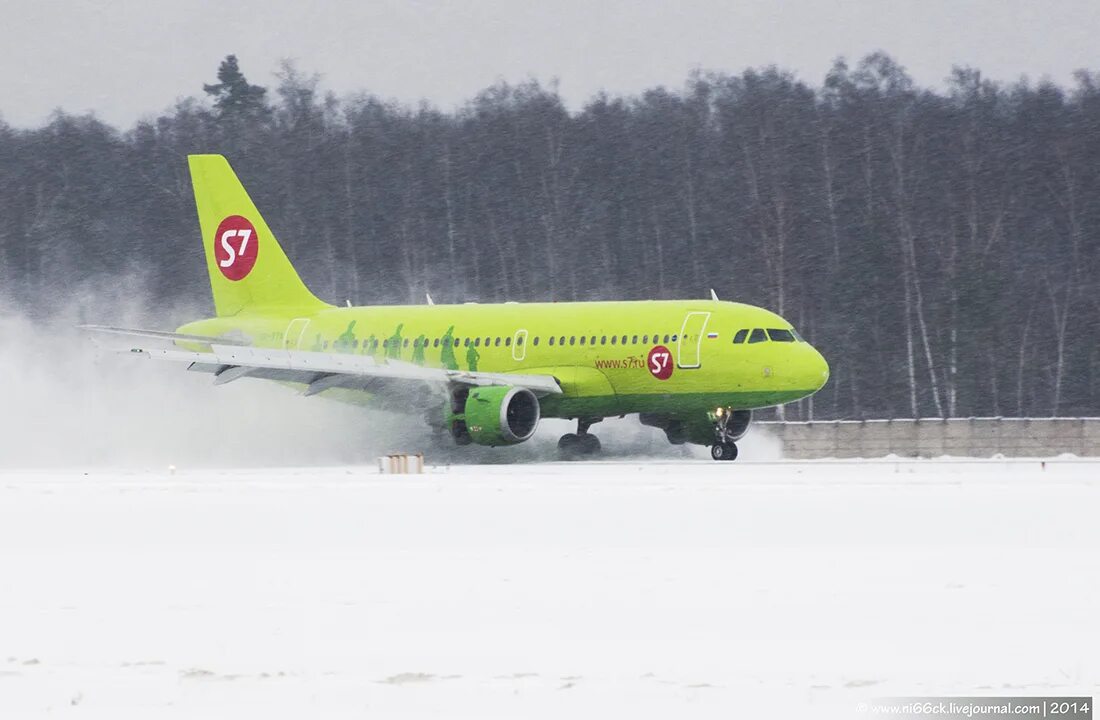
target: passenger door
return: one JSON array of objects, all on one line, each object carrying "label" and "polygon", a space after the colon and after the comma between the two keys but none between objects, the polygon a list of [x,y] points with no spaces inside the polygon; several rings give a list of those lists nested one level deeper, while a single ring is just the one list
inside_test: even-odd
[{"label": "passenger door", "polygon": [[699,368],[701,364],[701,345],[711,313],[707,312],[690,312],[685,317],[678,340],[677,359],[678,368],[685,369]]}]

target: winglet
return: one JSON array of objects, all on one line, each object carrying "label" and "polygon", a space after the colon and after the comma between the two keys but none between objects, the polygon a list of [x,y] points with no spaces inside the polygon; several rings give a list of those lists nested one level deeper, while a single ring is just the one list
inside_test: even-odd
[{"label": "winglet", "polygon": [[711,299],[717,302],[719,299],[714,289],[712,287],[710,290]]},{"label": "winglet", "polygon": [[431,306],[435,304],[430,294],[431,293],[426,293],[426,298],[427,304]]}]

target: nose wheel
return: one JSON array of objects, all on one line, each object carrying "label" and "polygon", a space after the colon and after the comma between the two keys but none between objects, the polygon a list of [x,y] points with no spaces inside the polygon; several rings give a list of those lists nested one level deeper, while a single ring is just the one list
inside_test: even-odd
[{"label": "nose wheel", "polygon": [[713,459],[719,461],[732,461],[736,459],[738,455],[738,450],[737,445],[733,442],[720,442],[711,446],[711,454]]},{"label": "nose wheel", "polygon": [[711,454],[713,459],[719,461],[734,461],[738,455],[738,449],[734,439],[739,436],[732,426],[734,415],[728,408],[720,408],[715,414],[714,418],[715,424],[715,442],[711,447]]}]

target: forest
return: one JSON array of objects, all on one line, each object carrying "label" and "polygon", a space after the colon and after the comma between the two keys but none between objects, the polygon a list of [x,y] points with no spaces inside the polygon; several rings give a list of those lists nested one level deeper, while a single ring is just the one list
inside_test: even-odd
[{"label": "forest", "polygon": [[152,304],[211,303],[185,158],[191,152],[226,154],[308,285],[328,302],[361,304],[443,302],[550,301],[710,297],[765,306],[788,318],[829,360],[833,377],[815,399],[787,408],[787,419],[1100,415],[1100,75],[1081,70],[1071,88],[1044,81],[991,82],[975,68],[957,67],[940,89],[919,88],[895,59],[878,52],[851,64],[839,59],[815,86],[776,66],[729,73],[696,71],[678,90],[658,87],[630,97],[602,94],[571,110],[551,83],[496,84],[454,110],[402,104],[364,92],[343,98],[324,91],[321,78],[284,63],[272,88],[251,84],[233,55],[211,69],[211,82],[165,111],[122,129],[58,110],[42,128],[14,128],[0,120],[0,310],[43,319],[75,301],[75,292],[138,277]]}]

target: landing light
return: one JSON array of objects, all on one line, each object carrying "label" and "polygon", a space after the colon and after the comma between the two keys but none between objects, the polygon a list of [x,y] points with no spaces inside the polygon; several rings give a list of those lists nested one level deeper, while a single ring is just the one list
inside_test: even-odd
[{"label": "landing light", "polygon": [[722,407],[718,407],[715,412],[715,413],[717,417],[721,417],[724,413],[724,409]]}]

